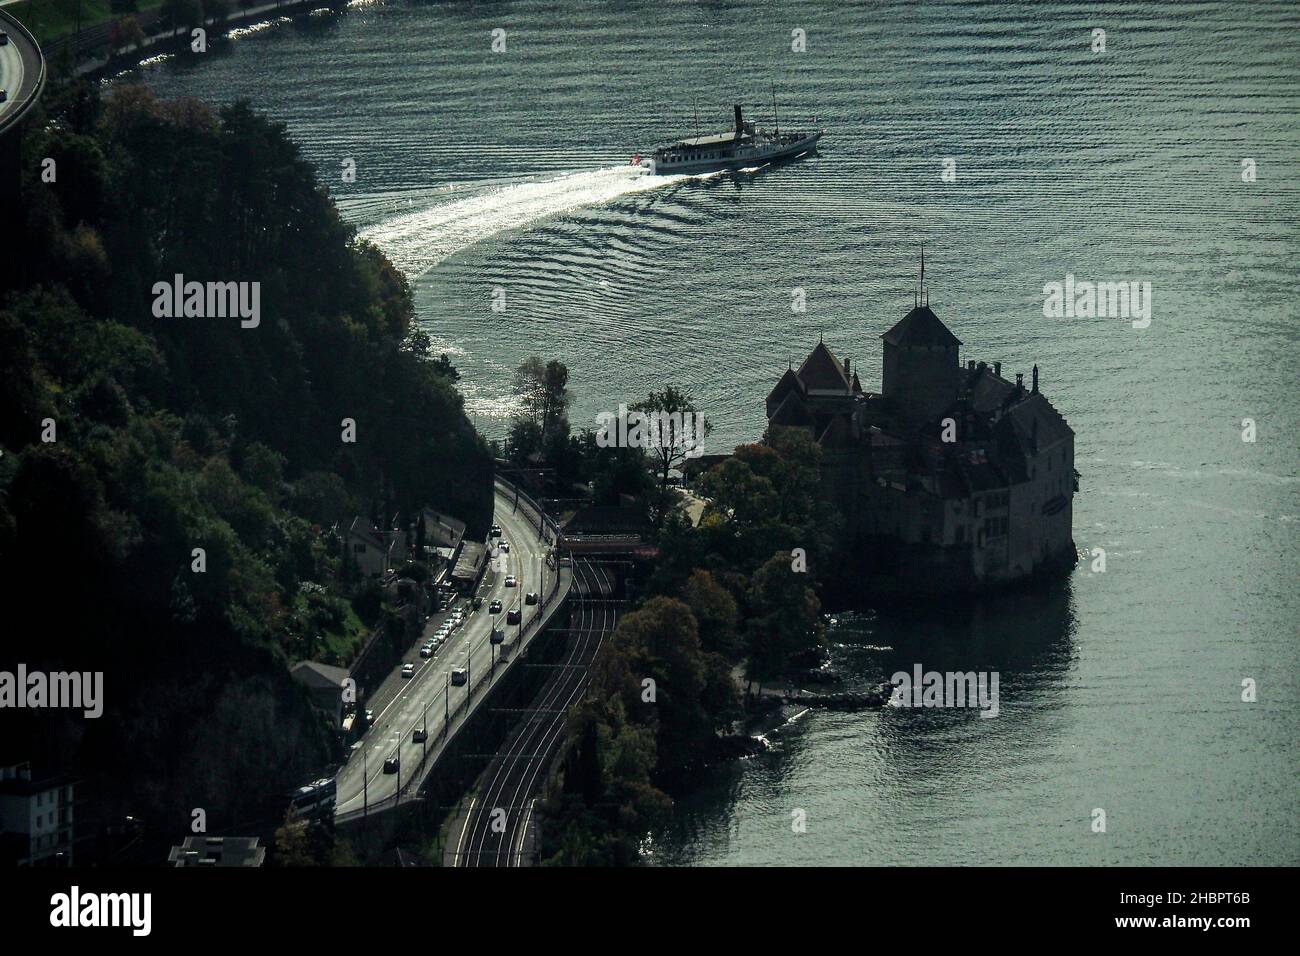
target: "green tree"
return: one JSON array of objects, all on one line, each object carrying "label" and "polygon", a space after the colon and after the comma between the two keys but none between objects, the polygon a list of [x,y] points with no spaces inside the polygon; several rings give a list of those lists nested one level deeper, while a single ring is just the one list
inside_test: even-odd
[{"label": "green tree", "polygon": [[657,522],[661,526],[669,509],[669,495],[668,484],[671,471],[702,451],[702,441],[712,430],[712,425],[705,417],[700,415],[689,395],[667,385],[663,390],[652,392],[643,400],[631,406],[630,410],[649,415],[655,423],[651,429],[653,444],[647,453],[655,463],[660,481],[660,501],[656,509],[658,515]]},{"label": "green tree", "polygon": [[823,630],[820,618],[820,603],[815,592],[807,583],[807,575],[793,570],[789,553],[778,552],[766,561],[754,574],[748,596],[751,613],[747,623],[749,650],[747,678],[761,683],[777,678],[788,669],[791,657],[821,643]]},{"label": "green tree", "polygon": [[559,432],[567,436],[569,428],[567,414],[572,398],[567,386],[569,372],[564,364],[555,360],[544,363],[540,358],[533,356],[524,360],[515,372],[514,389],[521,402],[521,411],[515,418],[525,420],[535,426],[541,448],[549,447]]},{"label": "green tree", "polygon": [[697,568],[691,575],[682,592],[682,598],[689,607],[698,623],[701,645],[707,651],[717,653],[729,659],[738,654],[741,648],[737,628],[739,613],[737,603],[731,594],[719,584],[711,572]]}]

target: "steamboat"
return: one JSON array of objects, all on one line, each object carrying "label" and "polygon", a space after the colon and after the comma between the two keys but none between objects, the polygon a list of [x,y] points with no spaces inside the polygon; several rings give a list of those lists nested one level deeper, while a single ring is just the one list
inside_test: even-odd
[{"label": "steamboat", "polygon": [[734,129],[723,133],[686,138],[655,150],[651,158],[643,160],[639,155],[633,157],[633,163],[647,168],[654,175],[691,174],[727,169],[737,169],[758,166],[793,159],[813,152],[825,130],[781,133],[774,100],[774,130],[768,131],[744,121],[740,104],[734,106]]}]

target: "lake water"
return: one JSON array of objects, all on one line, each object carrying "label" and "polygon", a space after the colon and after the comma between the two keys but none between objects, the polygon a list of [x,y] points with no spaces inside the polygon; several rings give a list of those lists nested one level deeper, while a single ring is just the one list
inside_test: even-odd
[{"label": "lake water", "polygon": [[[835,659],[858,688],[902,668],[999,671],[1000,716],[939,709],[807,714],[773,734],[772,752],[705,777],[652,847],[653,861],[676,864],[1189,864],[1300,863],[1300,596],[1300,405],[1295,397],[1300,341],[1296,254],[1300,237],[1300,51],[1295,4],[1119,3],[1099,14],[1073,4],[852,4],[729,2],[368,4],[260,31],[185,63],[172,60],[142,71],[159,93],[223,102],[244,97],[288,126],[348,217],[410,274],[421,324],[458,365],[479,428],[497,436],[511,407],[510,372],[529,353],[568,363],[577,428],[665,383],[687,389],[714,425],[714,451],[761,434],[765,393],[821,336],[853,360],[868,391],[880,386],[880,335],[911,307],[922,242],[931,307],[964,342],[963,357],[1003,362],[1007,374],[1040,366],[1043,390],[1074,427],[1081,488],[1074,510],[1076,544],[1106,550],[1106,572],[1084,565],[1060,588],[941,613],[845,616],[831,631]],[[826,127],[820,155],[775,170],[685,178],[648,178],[627,165],[631,155],[695,129],[727,129],[734,101],[768,125],[776,88],[782,128]],[[1045,319],[1043,286],[1069,274],[1085,280],[1151,282],[1152,323],[1136,330],[1126,318]],[[1256,182],[1242,182],[1243,159],[1254,159]],[[1091,830],[1096,808],[1106,810],[1106,833]],[[1257,684],[1257,702],[1241,701],[1245,679]],[[792,52],[793,30],[804,30],[806,52]],[[505,30],[505,52],[490,50],[496,28]],[[1105,52],[1093,51],[1093,29],[1105,29]],[[356,182],[342,182],[344,161],[355,161]]]}]

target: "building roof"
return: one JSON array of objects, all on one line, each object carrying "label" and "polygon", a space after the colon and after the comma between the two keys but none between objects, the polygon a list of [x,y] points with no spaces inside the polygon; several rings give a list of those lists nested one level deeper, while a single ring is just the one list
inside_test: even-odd
[{"label": "building roof", "polygon": [[350,675],[347,669],[324,664],[313,661],[302,661],[293,665],[290,671],[292,679],[310,688],[327,689],[336,689],[342,687],[345,681]]},{"label": "building roof", "polygon": [[796,374],[792,368],[787,368],[769,394],[766,401],[770,409],[776,406],[791,391],[802,391],[802,386]]},{"label": "building roof", "polygon": [[186,836],[182,846],[171,848],[167,861],[177,867],[229,866],[242,867],[261,867],[265,859],[266,849],[258,845],[259,837]]},{"label": "building roof", "polygon": [[1026,393],[1025,398],[1012,406],[1004,416],[1010,420],[1022,442],[1031,448],[1049,446],[1073,436],[1073,432],[1064,419],[1041,393]]},{"label": "building roof", "polygon": [[885,342],[897,346],[941,346],[954,347],[962,345],[960,341],[931,310],[928,305],[915,307],[907,315],[881,336]]},{"label": "building roof", "polygon": [[361,516],[355,516],[348,529],[350,535],[363,539],[369,544],[381,551],[387,550],[381,535],[370,520]]},{"label": "building roof", "polygon": [[769,414],[769,423],[782,426],[793,427],[810,427],[816,424],[815,418],[799,392],[793,392],[786,395],[784,399],[777,408]]},{"label": "building roof", "polygon": [[452,578],[456,580],[473,580],[477,575],[486,557],[487,549],[483,542],[465,542],[461,550],[460,556],[452,573]]},{"label": "building roof", "polygon": [[0,773],[0,796],[28,796],[49,791],[76,782],[76,778],[66,773],[38,774],[34,778],[29,763],[21,763],[3,769]]},{"label": "building roof", "polygon": [[841,362],[835,358],[823,341],[819,342],[801,365],[796,376],[806,390],[833,391],[847,393],[852,391],[851,382]]},{"label": "building roof", "polygon": [[973,373],[963,368],[964,381],[963,388],[970,390],[971,406],[981,414],[993,411],[1007,404],[1017,388],[1014,384],[995,374],[993,370],[983,362],[979,362]]}]

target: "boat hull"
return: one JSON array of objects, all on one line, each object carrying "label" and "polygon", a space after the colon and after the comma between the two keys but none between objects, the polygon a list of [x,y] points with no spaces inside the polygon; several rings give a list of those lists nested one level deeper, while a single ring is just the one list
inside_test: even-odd
[{"label": "boat hull", "polygon": [[663,161],[653,158],[642,161],[652,175],[696,174],[728,169],[742,169],[791,160],[815,151],[823,132],[818,131],[791,143],[769,148],[751,147],[729,157],[712,159]]}]

